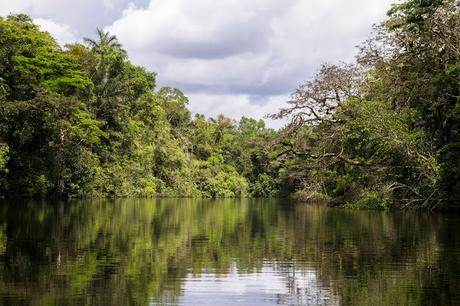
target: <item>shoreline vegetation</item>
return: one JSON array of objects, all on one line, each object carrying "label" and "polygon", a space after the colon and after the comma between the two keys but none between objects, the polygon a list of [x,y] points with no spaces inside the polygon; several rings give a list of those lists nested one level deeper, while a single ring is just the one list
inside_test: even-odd
[{"label": "shoreline vegetation", "polygon": [[0,18],[0,197],[46,197],[69,198],[118,197],[192,197],[201,198],[264,197],[293,197],[303,201],[312,199],[326,201],[329,205],[348,208],[391,209],[458,210],[460,206],[460,19],[458,2],[449,0],[409,0],[391,7],[386,21],[375,27],[373,36],[361,45],[355,63],[323,64],[315,76],[295,89],[286,107],[271,114],[270,118],[287,120],[287,126],[277,131],[266,127],[264,121],[243,117],[238,121],[219,115],[216,119],[193,114],[187,109],[188,99],[179,89],[167,87],[156,89],[156,74],[131,63],[127,53],[114,35],[98,29],[96,38],[60,47],[47,32],[42,32],[29,16],[21,14]]}]

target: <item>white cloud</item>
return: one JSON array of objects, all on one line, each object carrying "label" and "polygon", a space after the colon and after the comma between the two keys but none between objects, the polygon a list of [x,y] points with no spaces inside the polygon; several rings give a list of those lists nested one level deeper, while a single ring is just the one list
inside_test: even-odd
[{"label": "white cloud", "polygon": [[216,111],[233,116],[242,115],[260,117],[266,113],[275,111],[279,101],[284,100],[301,81],[312,75],[322,62],[351,61],[355,53],[355,47],[369,35],[372,24],[382,21],[390,4],[396,0],[233,0],[138,0],[9,0],[0,2],[0,14],[5,15],[11,12],[25,12],[36,18],[43,28],[56,36],[61,43],[94,33],[95,26],[107,25],[105,29],[118,36],[134,63],[142,65],[158,73],[159,84],[178,87],[191,97],[192,108],[197,107],[198,111],[207,115],[216,115]]},{"label": "white cloud", "polygon": [[135,2],[142,6],[149,0],[0,0],[0,16],[5,16],[11,13],[23,13],[31,15],[35,19],[37,18],[51,20],[59,24],[66,24],[70,26],[73,32],[82,36],[91,34],[95,32],[96,27],[101,27],[112,22],[121,17],[123,8],[124,10],[130,2]]},{"label": "white cloud", "polygon": [[152,0],[148,9],[141,9],[131,6],[123,12],[123,17],[116,21],[109,29],[120,36],[126,44],[133,48],[154,50],[159,53],[174,57],[197,58],[219,58],[239,53],[259,51],[267,47],[269,33],[265,28],[270,25],[263,21],[269,22],[272,15],[283,10],[292,0],[288,0],[281,2],[274,0],[256,0],[244,1],[222,0],[218,1],[202,0],[189,1],[179,0]]},{"label": "white cloud", "polygon": [[124,11],[123,16],[106,29],[116,34],[137,62],[158,70],[162,83],[180,84],[191,90],[196,87],[199,91],[207,84],[209,91],[241,92],[250,94],[261,91],[282,92],[291,88],[300,77],[307,77],[321,62],[353,59],[354,46],[361,42],[370,31],[372,24],[381,21],[392,0],[355,0],[345,1],[331,0],[317,1],[295,0],[280,1],[272,0],[194,0],[151,0],[149,7],[144,9],[132,6]]},{"label": "white cloud", "polygon": [[263,118],[268,114],[274,113],[280,108],[284,106],[288,96],[280,95],[264,97],[259,103],[254,103],[253,99],[248,95],[242,94],[220,94],[198,93],[193,93],[188,95],[190,100],[189,105],[189,109],[194,113],[206,114],[208,116],[215,118],[220,114],[223,114],[228,117],[238,120],[243,116],[258,119],[264,119],[268,126],[276,129],[282,127],[287,123],[283,120],[274,120]]},{"label": "white cloud", "polygon": [[2,1],[0,4],[0,15],[3,16],[9,15],[11,13],[22,13],[27,11],[30,6],[30,4],[25,1]]},{"label": "white cloud", "polygon": [[[119,37],[135,63],[143,65],[158,72],[160,85],[177,86],[190,96],[192,109],[213,116],[220,112],[233,116],[242,115],[259,117],[266,113],[276,111],[274,100],[285,99],[301,80],[310,77],[323,62],[351,61],[355,54],[355,47],[369,35],[372,24],[382,21],[393,0],[324,0],[320,1],[304,0],[288,0],[284,1],[270,0],[152,0],[147,8],[130,7],[124,11],[122,17],[106,28]],[[265,104],[256,103],[250,98],[254,95],[262,96]]]},{"label": "white cloud", "polygon": [[68,25],[59,24],[51,20],[38,18],[33,21],[39,25],[41,30],[50,33],[61,46],[63,46],[67,43],[72,43],[78,41],[74,33],[73,33]]}]

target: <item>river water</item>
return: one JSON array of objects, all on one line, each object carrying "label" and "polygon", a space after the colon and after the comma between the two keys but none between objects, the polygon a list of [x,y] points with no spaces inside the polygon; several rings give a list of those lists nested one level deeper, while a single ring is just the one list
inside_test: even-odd
[{"label": "river water", "polygon": [[64,202],[5,201],[0,203],[0,305],[325,305],[460,305],[460,216],[456,215],[413,212],[386,212],[341,210],[314,205],[296,204],[281,200],[208,200],[168,199],[164,200],[109,200]]}]

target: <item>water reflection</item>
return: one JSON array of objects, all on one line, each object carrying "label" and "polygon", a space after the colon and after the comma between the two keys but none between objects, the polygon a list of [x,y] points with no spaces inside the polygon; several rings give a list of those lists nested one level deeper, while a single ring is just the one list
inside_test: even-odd
[{"label": "water reflection", "polygon": [[294,205],[273,200],[226,200],[220,201],[188,200],[126,200],[122,201],[78,201],[70,203],[5,202],[0,205],[0,304],[5,305],[190,305],[372,305],[454,305],[460,303],[460,248],[459,217],[452,215],[431,215],[419,213],[389,213],[335,210],[316,206]]},{"label": "water reflection", "polygon": [[239,273],[236,262],[225,276],[221,276],[205,273],[198,276],[187,275],[184,280],[183,290],[183,294],[180,299],[180,303],[186,305],[271,305],[275,304],[290,305],[338,305],[338,300],[329,289],[320,287],[320,283],[314,270],[302,269],[295,269],[291,262],[283,263],[279,263],[267,262],[258,273]]}]

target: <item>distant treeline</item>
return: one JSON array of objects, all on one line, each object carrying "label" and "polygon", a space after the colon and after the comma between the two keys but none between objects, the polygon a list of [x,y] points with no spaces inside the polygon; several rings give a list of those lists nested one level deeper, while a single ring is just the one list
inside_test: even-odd
[{"label": "distant treeline", "polygon": [[188,99],[180,90],[166,87],[155,91],[155,74],[132,64],[116,37],[98,29],[97,39],[85,39],[84,44],[71,44],[62,49],[48,33],[42,32],[27,15],[12,15],[0,20],[0,194],[4,196],[111,197],[145,196],[229,197],[273,197],[293,195],[301,199],[323,199],[336,206],[385,209],[394,208],[455,209],[460,201],[460,17],[458,3],[450,0],[410,0],[392,7],[385,22],[376,27],[374,36],[362,44],[355,63],[322,66],[317,75],[297,88],[285,109],[270,115],[274,118],[286,118],[289,123],[278,132],[265,127],[263,120],[243,118],[237,122],[222,115],[215,119],[207,119],[201,115],[192,116],[187,107]]}]

